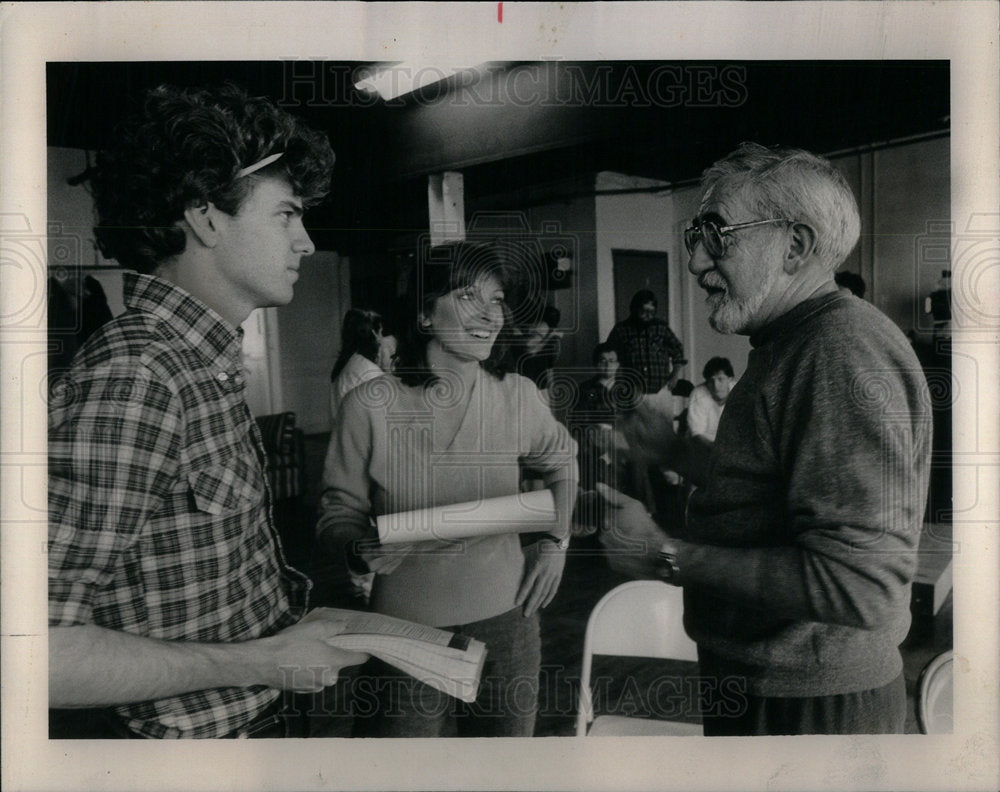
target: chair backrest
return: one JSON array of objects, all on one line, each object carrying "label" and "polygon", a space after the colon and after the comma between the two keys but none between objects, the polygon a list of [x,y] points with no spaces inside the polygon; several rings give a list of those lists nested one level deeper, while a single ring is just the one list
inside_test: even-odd
[{"label": "chair backrest", "polygon": [[916,715],[921,734],[952,734],[954,721],[953,706],[953,651],[949,650],[934,657],[923,669],[917,682]]},{"label": "chair backrest", "polygon": [[604,595],[591,612],[585,633],[581,677],[580,702],[577,721],[577,735],[582,736],[586,734],[587,725],[594,717],[590,686],[593,654],[682,660],[697,662],[697,646],[686,634],[683,627],[683,589],[657,581],[632,581],[620,585]]},{"label": "chair backrest", "polygon": [[591,654],[661,658],[697,661],[696,644],[685,634],[683,626],[683,589],[657,581],[633,581],[621,585],[606,594],[595,606],[588,620],[584,651]]}]

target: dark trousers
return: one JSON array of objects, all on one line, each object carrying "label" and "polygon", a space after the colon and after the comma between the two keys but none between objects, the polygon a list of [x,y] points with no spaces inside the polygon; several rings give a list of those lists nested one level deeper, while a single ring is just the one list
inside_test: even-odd
[{"label": "dark trousers", "polygon": [[357,736],[404,737],[532,737],[537,713],[540,660],[540,631],[538,614],[525,618],[519,607],[503,614],[477,622],[444,628],[482,641],[488,648],[477,698],[471,704],[459,701],[377,660],[365,667],[373,675],[358,682],[372,682],[378,701],[377,711],[372,718],[355,717]]},{"label": "dark trousers", "polygon": [[49,709],[49,739],[59,740],[64,739],[124,739],[135,737],[113,713],[110,709],[95,708],[91,709],[82,708],[80,709]]},{"label": "dark trousers", "polygon": [[736,715],[703,714],[704,735],[710,736],[786,735],[809,734],[903,734],[905,725],[906,709],[905,681],[902,672],[895,680],[882,687],[846,694],[797,698],[745,696],[746,708]]}]

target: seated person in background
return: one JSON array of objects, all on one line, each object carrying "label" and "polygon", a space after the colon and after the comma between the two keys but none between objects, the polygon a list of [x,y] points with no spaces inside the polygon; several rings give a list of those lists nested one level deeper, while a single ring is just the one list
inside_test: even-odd
[{"label": "seated person in background", "polygon": [[592,362],[597,373],[580,384],[576,399],[570,413],[583,415],[592,422],[600,422],[613,424],[617,411],[613,389],[616,383],[619,366],[618,354],[614,346],[605,342],[596,345],[592,357]]},{"label": "seated person in background", "polygon": [[375,311],[352,308],[346,312],[341,333],[342,341],[340,353],[331,373],[331,390],[330,403],[332,426],[336,421],[340,404],[346,394],[362,383],[392,369],[396,350],[396,338],[390,334],[384,334],[385,330],[382,317]]},{"label": "seated person in background", "polygon": [[576,397],[569,414],[569,425],[579,445],[581,486],[586,490],[592,489],[598,481],[617,487],[620,476],[616,472],[623,463],[627,446],[622,435],[615,428],[615,422],[622,403],[624,383],[617,378],[619,367],[617,350],[607,342],[596,345],[592,359],[597,373],[580,384]]},{"label": "seated person in background", "polygon": [[698,438],[709,443],[714,442],[719,423],[726,401],[734,383],[734,373],[730,361],[723,357],[713,357],[706,364],[703,370],[704,382],[694,388],[691,393],[689,405],[687,409],[687,430],[692,438]]},{"label": "seated person in background", "polygon": [[[729,359],[721,357],[712,357],[703,369],[704,382],[688,391],[688,406],[680,411],[676,422],[678,433],[709,449],[714,442],[720,419],[727,399],[734,382],[733,370]],[[654,491],[654,498],[657,514],[674,521],[682,520],[691,483],[686,481],[676,472],[666,467],[663,471],[665,486]]]}]

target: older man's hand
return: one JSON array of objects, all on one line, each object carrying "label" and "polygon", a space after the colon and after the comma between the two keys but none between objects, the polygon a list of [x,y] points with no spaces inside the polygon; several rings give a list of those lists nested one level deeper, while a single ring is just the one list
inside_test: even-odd
[{"label": "older man's hand", "polygon": [[655,578],[657,554],[661,547],[670,538],[657,525],[642,503],[598,482],[597,489],[604,501],[604,517],[599,538],[606,551],[606,555],[609,565],[616,571],[634,578]]},{"label": "older man's hand", "polygon": [[654,396],[647,396],[632,410],[622,414],[618,420],[617,427],[625,439],[634,458],[648,464],[655,464],[671,467],[678,453],[678,439],[673,422],[674,418],[671,401],[665,398],[658,398],[658,394]]}]

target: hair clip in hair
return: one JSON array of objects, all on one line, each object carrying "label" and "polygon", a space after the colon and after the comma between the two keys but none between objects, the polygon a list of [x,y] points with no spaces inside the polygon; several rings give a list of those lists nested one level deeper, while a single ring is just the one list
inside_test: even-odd
[{"label": "hair clip in hair", "polygon": [[236,178],[242,178],[259,170],[274,162],[281,157],[282,157],[284,152],[279,152],[268,156],[253,164],[242,169],[237,173]]}]

